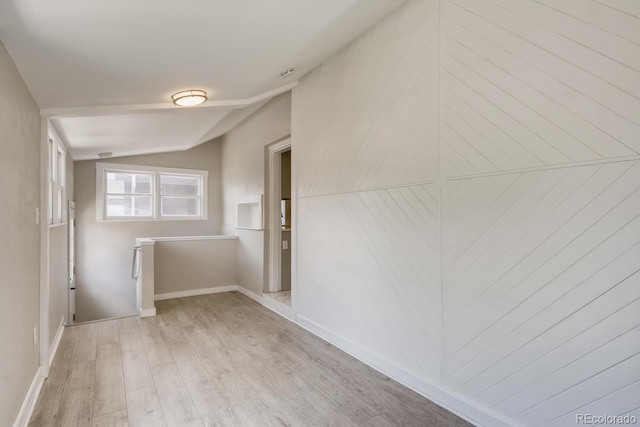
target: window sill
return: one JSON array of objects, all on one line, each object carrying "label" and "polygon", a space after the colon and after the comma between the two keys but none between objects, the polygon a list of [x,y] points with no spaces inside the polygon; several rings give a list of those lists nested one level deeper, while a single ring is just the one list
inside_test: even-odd
[{"label": "window sill", "polygon": [[196,218],[187,218],[183,217],[181,218],[111,218],[103,219],[105,218],[96,219],[96,222],[106,223],[111,222],[156,222],[179,221],[206,221],[209,219],[200,217]]},{"label": "window sill", "polygon": [[48,228],[51,229],[56,228],[67,225],[67,222],[64,222],[60,223],[48,224]]}]

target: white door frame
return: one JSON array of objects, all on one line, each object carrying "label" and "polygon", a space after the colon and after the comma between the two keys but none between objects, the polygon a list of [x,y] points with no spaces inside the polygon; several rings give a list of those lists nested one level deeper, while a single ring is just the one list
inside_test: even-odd
[{"label": "white door frame", "polygon": [[281,276],[281,206],[281,154],[291,149],[291,139],[288,138],[268,146],[269,192],[269,248],[269,292],[276,292],[280,290]]},{"label": "white door frame", "polygon": [[68,280],[68,306],[67,325],[71,325],[75,323],[75,297],[76,293],[75,286],[75,224],[75,203],[69,199],[68,206]]},{"label": "white door frame", "polygon": [[48,210],[48,202],[49,138],[49,120],[48,116],[41,116],[41,123],[40,175],[40,182],[41,186],[39,219],[40,225],[40,326],[39,336],[40,342],[40,374],[46,379],[49,374],[49,266],[49,233]]}]

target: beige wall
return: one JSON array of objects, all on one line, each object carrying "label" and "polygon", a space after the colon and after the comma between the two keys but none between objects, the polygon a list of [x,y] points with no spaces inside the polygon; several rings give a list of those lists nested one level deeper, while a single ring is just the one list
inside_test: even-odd
[{"label": "beige wall", "polygon": [[293,250],[292,246],[291,231],[286,231],[282,230],[281,233],[281,242],[287,241],[288,249],[282,249],[281,245],[281,271],[280,290],[282,291],[291,290],[291,272],[292,274],[291,266],[292,268],[291,261],[292,261],[291,256]]},{"label": "beige wall", "polygon": [[40,120],[39,109],[2,44],[0,42],[0,185],[2,189],[3,201],[0,213],[0,322],[3,326],[0,330],[0,389],[0,425],[7,426],[13,425],[27,391],[36,374],[39,363],[39,348],[33,345],[33,327],[39,325],[39,279],[40,225],[36,224],[35,209],[40,206]]},{"label": "beige wall", "polygon": [[228,133],[222,137],[222,161],[223,169],[222,173],[224,206],[223,233],[238,235],[238,285],[258,294],[262,294],[268,273],[264,263],[265,245],[264,231],[235,229],[236,200],[250,195],[265,194],[265,146],[289,136],[291,128],[291,94],[287,93],[275,98]]},{"label": "beige wall", "polygon": [[150,237],[204,235],[219,234],[221,221],[221,147],[218,139],[186,151],[108,159],[108,163],[199,169],[209,171],[208,184],[208,220],[198,221],[96,221],[95,198],[96,161],[88,161],[76,162],[74,166],[75,199],[76,205],[77,274],[76,281],[76,320],[80,322],[104,318],[132,315],[136,313],[135,302],[135,282],[131,277],[131,266],[132,250],[136,237]]},{"label": "beige wall", "polygon": [[60,225],[49,229],[49,336],[50,346],[54,339],[63,317],[66,321],[68,310],[68,237],[68,224]]},{"label": "beige wall", "polygon": [[236,274],[236,239],[213,239],[211,240],[176,241],[157,241],[154,246],[154,261],[155,295],[168,294],[235,285],[237,281]]}]

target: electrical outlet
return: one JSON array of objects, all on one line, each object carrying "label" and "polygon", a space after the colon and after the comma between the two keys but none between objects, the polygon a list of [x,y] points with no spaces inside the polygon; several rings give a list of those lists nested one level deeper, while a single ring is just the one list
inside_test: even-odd
[{"label": "electrical outlet", "polygon": [[40,222],[40,211],[39,207],[36,207],[35,212],[35,216],[36,224],[39,224]]},{"label": "electrical outlet", "polygon": [[37,326],[34,326],[33,331],[33,346],[35,347],[37,344]]},{"label": "electrical outlet", "polygon": [[282,246],[283,250],[288,250],[288,242],[289,241],[285,240],[283,241],[282,242]]}]

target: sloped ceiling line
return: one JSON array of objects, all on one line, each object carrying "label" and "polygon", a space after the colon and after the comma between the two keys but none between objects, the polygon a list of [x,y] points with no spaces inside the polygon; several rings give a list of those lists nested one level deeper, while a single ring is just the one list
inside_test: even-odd
[{"label": "sloped ceiling line", "polygon": [[[169,102],[165,103],[115,105],[93,106],[62,108],[49,108],[41,109],[41,115],[50,118],[79,117],[87,117],[150,111],[163,111],[182,110],[185,108],[174,105],[173,103]],[[268,100],[276,96],[291,90],[298,85],[298,80],[288,84],[252,97],[241,99],[213,100],[209,100],[202,104],[188,108],[192,109],[221,109],[226,110],[241,109],[260,102]]]}]

